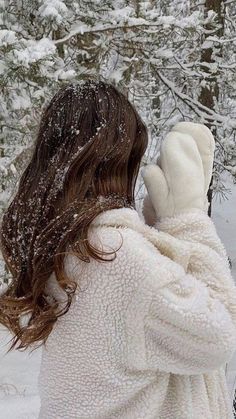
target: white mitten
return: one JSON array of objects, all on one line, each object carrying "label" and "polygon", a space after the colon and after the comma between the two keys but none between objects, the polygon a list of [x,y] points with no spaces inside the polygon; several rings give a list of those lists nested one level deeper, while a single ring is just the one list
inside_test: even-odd
[{"label": "white mitten", "polygon": [[[142,211],[142,213],[144,217],[145,223],[149,225],[149,226],[153,226],[157,220],[157,217],[156,212],[153,206],[150,198],[148,193],[147,192],[143,200]],[[160,165],[160,155],[157,156],[156,163],[159,167]]]},{"label": "white mitten", "polygon": [[202,160],[195,141],[190,135],[178,133],[173,131],[168,134],[162,143],[160,155],[160,162],[161,168],[157,165],[149,165],[143,168],[141,172],[146,187],[153,207],[158,218],[169,217],[194,209],[194,208],[204,210],[205,208],[205,181]]},{"label": "white mitten", "polygon": [[209,128],[202,124],[190,122],[180,122],[175,125],[172,129],[172,131],[176,131],[182,133],[188,134],[192,136],[196,143],[202,160],[204,172],[205,180],[205,209],[207,210],[208,207],[207,194],[211,180],[212,174],[214,155],[215,145],[215,141],[213,136]]}]

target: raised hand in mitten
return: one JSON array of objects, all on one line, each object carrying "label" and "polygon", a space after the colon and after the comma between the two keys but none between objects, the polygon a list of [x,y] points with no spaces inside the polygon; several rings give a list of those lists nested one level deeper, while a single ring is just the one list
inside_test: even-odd
[{"label": "raised hand in mitten", "polygon": [[[207,194],[209,187],[210,183],[212,174],[213,163],[215,144],[214,138],[210,130],[204,125],[196,123],[188,122],[180,122],[173,127],[171,131],[176,131],[181,133],[189,134],[193,138],[196,143],[199,152],[201,156],[203,166],[205,182],[205,202],[204,206],[206,212],[208,208]],[[151,201],[148,192],[145,197],[143,202],[143,206],[142,210],[146,223],[153,226],[157,218],[156,213]],[[157,160],[157,163],[160,167],[160,156]]]},{"label": "raised hand in mitten", "polygon": [[197,145],[193,138],[189,135],[176,132],[170,132],[164,140],[161,147],[160,158],[160,162],[161,168],[157,165],[149,165],[142,169],[141,173],[151,201],[152,205],[155,210],[158,219],[172,216],[194,209],[199,209],[204,210],[205,204],[205,183],[203,166],[200,154]]},{"label": "raised hand in mitten", "polygon": [[172,131],[177,131],[177,132],[191,135],[195,141],[202,159],[205,181],[205,205],[206,211],[208,207],[207,194],[210,185],[212,174],[214,156],[215,142],[214,138],[209,128],[202,124],[190,122],[178,122],[172,129]]}]

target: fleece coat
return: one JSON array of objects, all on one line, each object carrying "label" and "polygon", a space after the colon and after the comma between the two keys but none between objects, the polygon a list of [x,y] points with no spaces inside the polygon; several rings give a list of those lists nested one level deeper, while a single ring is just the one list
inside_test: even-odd
[{"label": "fleece coat", "polygon": [[[90,226],[88,239],[95,246],[106,251],[117,250],[115,259],[111,262],[101,262],[91,259],[89,264],[72,255],[65,258],[65,271],[79,283],[71,307],[67,313],[58,319],[43,349],[41,368],[39,378],[39,388],[41,400],[39,419],[232,419],[233,415],[225,377],[225,365],[232,356],[236,347],[236,289],[231,276],[225,249],[216,232],[213,222],[202,210],[193,210],[181,215],[165,218],[151,226],[147,226],[134,208],[120,208],[105,211],[97,216]],[[47,286],[47,292],[64,302],[64,295],[52,274]]]}]

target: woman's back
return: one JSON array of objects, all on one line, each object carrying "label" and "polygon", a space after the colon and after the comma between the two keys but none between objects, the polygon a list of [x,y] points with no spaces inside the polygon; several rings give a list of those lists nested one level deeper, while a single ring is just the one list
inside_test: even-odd
[{"label": "woman's back", "polygon": [[[66,272],[76,278],[76,273],[80,279],[79,286],[69,311],[57,321],[55,328],[51,333],[43,350],[42,364],[39,380],[41,395],[42,406],[39,419],[51,418],[97,418],[125,417],[125,411],[130,408],[130,402],[144,389],[155,381],[155,375],[153,371],[140,372],[128,368],[127,359],[127,343],[126,314],[139,280],[130,274],[134,266],[127,253],[127,246],[132,246],[132,241],[137,239],[137,234],[130,229],[125,232],[124,238],[125,244],[117,253],[117,258],[111,263],[100,263],[94,260],[88,264],[72,256],[68,257],[66,264]],[[116,249],[121,243],[121,236],[118,230],[112,227],[100,227],[91,234],[91,238],[98,247],[98,237],[104,245],[110,246],[106,250]],[[136,405],[136,417],[139,417],[140,406]],[[51,281],[51,286],[57,282]],[[133,210],[136,218],[137,213]]]}]

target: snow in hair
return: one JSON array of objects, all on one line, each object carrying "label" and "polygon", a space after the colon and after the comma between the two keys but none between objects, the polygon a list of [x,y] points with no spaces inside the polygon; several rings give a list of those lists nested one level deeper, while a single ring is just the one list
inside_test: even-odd
[{"label": "snow in hair", "polygon": [[[66,254],[71,252],[86,263],[92,258],[101,261],[106,253],[94,248],[88,241],[88,231],[90,223],[102,212],[114,208],[135,206],[134,199],[135,182],[141,159],[147,146],[148,137],[146,127],[135,109],[125,96],[114,87],[103,82],[86,81],[79,84],[72,84],[65,86],[58,91],[43,112],[33,152],[19,182],[18,191],[3,216],[0,241],[2,254],[11,274],[11,284],[0,297],[0,323],[6,326],[13,334],[13,342],[9,350],[19,345],[16,349],[26,348],[40,342],[39,346],[45,343],[58,317],[68,312],[74,292],[79,284],[67,276],[64,270],[64,259]],[[67,302],[61,311],[57,301],[51,301],[44,289],[51,273],[54,273],[57,283],[67,294]],[[23,327],[20,318],[28,313],[30,315]],[[88,95],[87,86],[92,94],[96,89],[95,95]],[[119,249],[113,249],[113,254]]]}]

